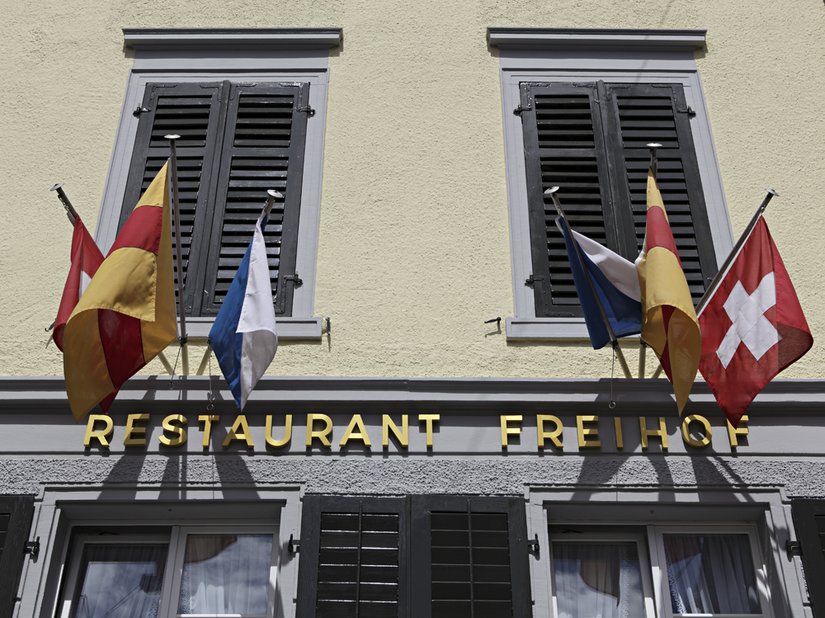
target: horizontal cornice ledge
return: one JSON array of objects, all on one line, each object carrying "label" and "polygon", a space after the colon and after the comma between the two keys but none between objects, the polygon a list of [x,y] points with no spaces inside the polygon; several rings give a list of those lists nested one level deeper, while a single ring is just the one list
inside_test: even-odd
[{"label": "horizontal cornice ledge", "polygon": [[[331,412],[356,409],[364,412],[403,408],[412,413],[427,410],[499,413],[504,411],[585,413],[623,416],[646,415],[668,416],[677,415],[671,387],[666,380],[616,379],[587,379],[379,378],[342,377],[265,377],[259,382],[247,406],[248,414],[267,413],[274,407],[296,411]],[[208,377],[188,377],[171,380],[168,376],[141,376],[129,380],[121,390],[113,406],[112,413],[163,411],[175,410],[184,413],[205,408],[210,385]],[[2,377],[0,381],[0,415],[63,413],[69,414],[63,379],[56,377]],[[822,415],[825,410],[825,380],[776,380],[758,396],[748,412],[752,417],[769,417]],[[717,416],[721,414],[706,383],[696,382],[687,411]],[[216,413],[236,413],[231,396],[219,378],[212,377],[213,385],[221,384],[215,400]],[[612,397],[618,403],[614,409],[608,406]]]},{"label": "horizontal cornice ledge", "polygon": [[313,48],[334,48],[340,46],[342,39],[342,28],[206,28],[202,29],[182,28],[123,28],[124,47],[135,50],[194,49],[241,48],[276,49]]},{"label": "horizontal cornice ledge", "polygon": [[487,39],[490,46],[502,48],[513,48],[539,50],[566,49],[607,49],[622,50],[637,49],[671,51],[692,51],[705,48],[707,30],[622,29],[535,28],[490,27],[487,31]]}]

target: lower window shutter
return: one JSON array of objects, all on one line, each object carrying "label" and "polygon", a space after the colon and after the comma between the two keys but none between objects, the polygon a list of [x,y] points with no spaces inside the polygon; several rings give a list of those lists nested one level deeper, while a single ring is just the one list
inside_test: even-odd
[{"label": "lower window shutter", "polygon": [[11,617],[13,611],[21,573],[25,558],[24,550],[30,531],[34,507],[34,496],[0,496],[0,618],[6,618]]},{"label": "lower window shutter", "polygon": [[407,500],[402,498],[376,498],[307,496],[304,501],[301,542],[297,617],[302,618],[399,618],[407,616]]},{"label": "lower window shutter", "polygon": [[[191,247],[201,247],[204,242],[204,211],[213,192],[214,167],[222,121],[222,100],[227,89],[227,83],[151,83],[147,85],[141,108],[135,112],[140,115],[120,219],[120,228],[131,213],[141,196],[170,155],[169,141],[163,138],[168,134],[181,135],[176,143],[178,170],[178,191],[180,206],[182,259],[185,287],[184,291],[186,312],[190,315],[199,315],[200,303],[196,275],[201,251],[190,251]],[[173,266],[177,279],[176,265],[173,260]]]},{"label": "lower window shutter", "polygon": [[292,293],[297,283],[295,269],[307,118],[310,112],[307,106],[309,84],[263,84],[233,84],[228,102],[225,135],[221,153],[220,178],[215,199],[210,206],[215,211],[207,215],[211,223],[205,281],[204,315],[213,315],[217,313],[252,237],[255,223],[265,203],[268,189],[276,189],[285,197],[276,201],[264,232],[277,316],[289,316],[292,312]]},{"label": "lower window shutter", "polygon": [[825,588],[821,585],[825,580],[825,500],[793,500],[792,505],[792,516],[797,538],[802,548],[802,561],[808,593],[815,618],[825,618]]},{"label": "lower window shutter", "polygon": [[707,284],[716,272],[717,266],[690,124],[691,111],[687,106],[682,84],[606,84],[605,120],[610,141],[608,148],[615,166],[615,207],[626,220],[627,232],[637,243],[625,256],[634,260],[644,242],[646,210],[646,182],[650,156],[649,143],[659,143],[657,179],[678,251],[694,303],[701,298]]},{"label": "lower window shutter", "polygon": [[532,606],[528,571],[526,527],[523,501],[516,498],[493,498],[450,496],[414,496],[412,500],[412,539],[414,585],[412,615],[419,618],[522,618],[530,616]]}]

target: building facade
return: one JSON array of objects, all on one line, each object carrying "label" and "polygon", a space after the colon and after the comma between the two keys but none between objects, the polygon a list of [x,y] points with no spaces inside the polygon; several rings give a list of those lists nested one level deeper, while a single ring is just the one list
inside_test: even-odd
[{"label": "building facade", "polygon": [[[825,5],[809,0],[774,3],[603,2],[315,3],[208,2],[98,5],[79,0],[69,5],[5,3],[3,117],[2,258],[8,284],[0,306],[0,616],[42,618],[214,616],[359,617],[825,616],[825,378],[818,344],[761,393],[737,428],[728,424],[705,384],[698,380],[682,417],[652,353],[641,354],[637,337],[621,342],[633,376],[627,379],[609,349],[591,350],[547,188],[555,186],[573,227],[633,260],[644,237],[645,179],[651,142],[659,143],[657,174],[690,290],[697,302],[771,184],[779,191],[766,214],[816,341],[825,327],[817,260],[825,225],[817,206],[825,190],[821,95],[825,90]],[[187,346],[172,346],[122,387],[110,412],[75,423],[66,400],[60,351],[45,342],[63,289],[72,231],[48,187],[59,180],[105,253],[168,155],[168,134],[178,134],[179,186]],[[281,191],[266,231],[280,349],[243,412],[238,412],[205,339],[245,249],[268,189]]]}]

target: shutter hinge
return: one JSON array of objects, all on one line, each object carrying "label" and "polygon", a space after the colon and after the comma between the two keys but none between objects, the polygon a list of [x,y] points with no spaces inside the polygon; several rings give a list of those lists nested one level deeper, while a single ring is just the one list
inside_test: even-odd
[{"label": "shutter hinge", "polygon": [[525,285],[528,286],[533,287],[536,282],[542,282],[545,278],[544,276],[531,274],[525,281]]},{"label": "shutter hinge", "polygon": [[520,105],[513,110],[513,114],[516,115],[521,116],[523,112],[527,111],[531,111],[533,106],[528,103],[528,105],[524,106],[520,104]]},{"label": "shutter hinge", "polygon": [[284,275],[283,278],[286,281],[290,281],[294,283],[294,287],[299,287],[303,285],[303,281],[296,272],[294,275]]},{"label": "shutter hinge", "polygon": [[134,111],[133,109],[132,115],[135,117],[139,117],[141,114],[149,112],[150,110],[144,107],[140,106],[137,106]]},{"label": "shutter hinge", "polygon": [[288,551],[292,556],[300,552],[300,539],[294,539],[291,533],[288,542]]},{"label": "shutter hinge", "polygon": [[33,541],[27,541],[24,547],[24,555],[27,554],[31,555],[33,561],[37,561],[39,556],[40,548],[40,538],[39,536]]},{"label": "shutter hinge", "polygon": [[304,106],[296,107],[296,111],[300,112],[304,112],[308,114],[308,117],[313,117],[315,114],[315,110],[308,105]]},{"label": "shutter hinge", "polygon": [[540,546],[538,536],[538,534],[535,534],[534,539],[527,540],[527,544],[528,552],[538,556],[540,550]]},{"label": "shutter hinge", "polygon": [[685,113],[687,114],[689,118],[695,117],[696,113],[694,109],[687,105],[685,109],[681,109],[677,108],[676,112],[681,113]]},{"label": "shutter hinge", "polygon": [[786,540],[785,548],[788,560],[792,561],[794,556],[802,556],[803,554],[801,545],[799,541],[792,541],[790,539]]}]

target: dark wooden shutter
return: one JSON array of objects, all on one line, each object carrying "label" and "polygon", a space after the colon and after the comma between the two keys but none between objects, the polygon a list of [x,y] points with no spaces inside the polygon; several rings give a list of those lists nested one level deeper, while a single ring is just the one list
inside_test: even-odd
[{"label": "dark wooden shutter", "polygon": [[29,533],[33,514],[34,496],[0,496],[0,618],[10,618],[13,612],[20,576],[24,561],[24,549]]},{"label": "dark wooden shutter", "polygon": [[532,607],[528,571],[526,525],[523,501],[515,498],[464,497],[460,496],[413,496],[412,501],[412,535],[411,539],[413,566],[412,615],[416,618],[524,618],[530,616]]},{"label": "dark wooden shutter", "polygon": [[402,498],[370,498],[307,496],[304,501],[301,543],[297,617],[304,618],[395,618],[407,615],[407,500]]},{"label": "dark wooden shutter", "polygon": [[295,270],[307,117],[307,112],[298,110],[307,104],[309,84],[233,84],[230,93],[216,198],[208,206],[215,211],[207,215],[212,224],[209,236],[210,258],[205,269],[205,296],[202,315],[216,314],[252,237],[255,223],[266,200],[266,189],[276,189],[284,195],[284,200],[276,202],[269,218],[265,233],[273,291],[277,315],[291,315]]},{"label": "dark wooden shutter", "polygon": [[163,137],[168,134],[178,134],[177,150],[182,249],[185,287],[184,291],[186,311],[188,315],[198,315],[201,299],[197,277],[190,276],[198,271],[198,262],[206,258],[205,248],[209,230],[203,214],[213,190],[215,156],[222,130],[222,101],[228,89],[228,83],[151,83],[147,85],[142,107],[147,111],[141,112],[120,220],[121,227],[143,193],[169,156],[169,142]]},{"label": "dark wooden shutter", "polygon": [[792,516],[797,538],[802,548],[802,559],[807,589],[813,612],[815,618],[825,618],[825,568],[825,500],[793,500],[792,505]]},{"label": "dark wooden shutter", "polygon": [[621,213],[620,217],[632,216],[632,236],[635,241],[625,256],[633,260],[642,246],[645,232],[646,182],[650,157],[647,143],[659,143],[657,179],[682,264],[694,301],[698,302],[707,284],[716,272],[717,267],[690,124],[690,114],[685,99],[683,88],[680,84],[606,84],[603,105],[609,152],[617,173],[614,174],[615,210]]}]

